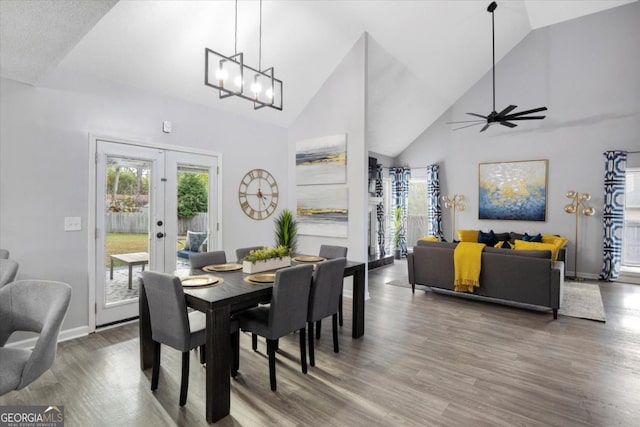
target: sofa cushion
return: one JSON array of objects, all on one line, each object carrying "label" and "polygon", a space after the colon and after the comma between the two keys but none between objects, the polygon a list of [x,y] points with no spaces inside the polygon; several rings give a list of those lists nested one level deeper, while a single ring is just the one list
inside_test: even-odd
[{"label": "sofa cushion", "polygon": [[542,242],[542,236],[539,232],[537,235],[532,236],[528,235],[525,231],[525,234],[523,235],[521,240],[525,241],[534,242]]},{"label": "sofa cushion", "polygon": [[199,232],[187,231],[187,237],[185,245],[183,249],[189,251],[195,252],[199,252],[202,245],[207,238],[207,232]]},{"label": "sofa cushion", "polygon": [[486,244],[488,246],[494,246],[498,241],[493,231],[494,230],[491,230],[487,233],[485,233],[480,230],[478,233],[478,238],[477,242]]},{"label": "sofa cushion", "polygon": [[511,243],[514,243],[516,239],[517,240],[522,240],[523,234],[516,233],[514,232],[510,232],[509,235],[510,236],[509,239]]},{"label": "sofa cushion", "polygon": [[477,243],[478,241],[479,230],[463,230],[459,229],[460,230],[457,230],[459,242],[472,242]]},{"label": "sofa cushion", "polygon": [[530,251],[539,251],[543,252],[550,251],[551,255],[552,262],[555,263],[558,253],[559,248],[549,243],[533,242],[521,240],[516,240],[514,249],[517,251],[523,251],[521,250]]},{"label": "sofa cushion", "polygon": [[510,233],[508,232],[504,232],[506,233],[495,233],[495,238],[499,241],[501,242],[510,240]]}]

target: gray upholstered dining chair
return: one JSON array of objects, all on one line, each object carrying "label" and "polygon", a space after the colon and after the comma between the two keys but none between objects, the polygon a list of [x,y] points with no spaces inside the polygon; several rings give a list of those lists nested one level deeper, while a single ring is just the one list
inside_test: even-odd
[{"label": "gray upholstered dining chair", "polygon": [[14,281],[17,274],[19,265],[16,261],[8,259],[0,259],[0,288]]},{"label": "gray upholstered dining chair", "polygon": [[[20,390],[36,380],[53,365],[56,356],[58,335],[70,302],[71,294],[71,286],[61,282],[38,280],[19,280],[0,288],[0,396],[13,390]],[[4,347],[11,334],[17,331],[35,332],[39,334],[33,350],[9,347]]]},{"label": "gray upholstered dining chair", "polygon": [[189,260],[191,268],[200,268],[209,265],[222,264],[226,263],[226,256],[225,251],[221,250],[217,251],[190,254]]},{"label": "gray upholstered dining chair", "polygon": [[10,254],[9,250],[4,249],[0,249],[0,259],[8,259],[10,255]]},{"label": "gray upholstered dining chair", "polygon": [[[205,335],[206,317],[204,313],[198,311],[188,312],[184,292],[179,278],[168,274],[149,271],[146,271],[141,275],[148,301],[152,338],[154,345],[151,390],[156,390],[158,386],[161,351],[160,345],[164,344],[182,352],[182,367],[180,397],[179,403],[181,407],[186,404],[188,388],[189,372],[189,351],[200,346],[200,362],[204,362],[203,354],[205,343]],[[237,322],[231,321],[231,350],[237,349],[239,337]],[[233,362],[238,358],[234,353]]]},{"label": "gray upholstered dining chair", "polygon": [[[348,249],[347,247],[331,245],[320,245],[319,256],[323,257],[327,259],[340,258],[342,257],[346,258]],[[343,326],[343,299],[341,291],[339,302],[339,308],[338,317],[340,326]],[[317,322],[316,337],[320,339],[321,327],[321,322]]]},{"label": "gray upholstered dining chair", "polygon": [[311,366],[315,366],[314,337],[314,323],[319,321],[327,317],[332,316],[333,337],[334,352],[339,353],[338,334],[338,322],[339,300],[342,294],[343,280],[343,274],[346,262],[346,258],[334,258],[318,263],[315,268],[313,275],[309,299],[309,304],[307,322],[309,333],[309,360]]},{"label": "gray upholstered dining chair", "polygon": [[272,296],[270,305],[252,308],[234,315],[238,322],[241,329],[266,338],[269,362],[270,386],[272,391],[276,391],[275,355],[278,344],[278,339],[292,332],[299,331],[302,372],[307,374],[306,349],[306,323],[308,307],[308,302],[313,268],[312,265],[300,265],[286,268],[277,271],[273,288]]},{"label": "gray upholstered dining chair", "polygon": [[238,262],[242,262],[242,259],[248,255],[253,250],[257,250],[262,249],[265,247],[263,246],[254,246],[250,247],[240,248],[236,249],[236,258]]}]

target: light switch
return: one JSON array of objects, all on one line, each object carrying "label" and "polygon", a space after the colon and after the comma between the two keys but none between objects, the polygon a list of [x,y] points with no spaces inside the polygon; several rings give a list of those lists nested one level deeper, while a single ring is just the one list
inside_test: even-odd
[{"label": "light switch", "polygon": [[64,220],[64,231],[80,231],[82,228],[81,221],[81,217],[65,217]]}]

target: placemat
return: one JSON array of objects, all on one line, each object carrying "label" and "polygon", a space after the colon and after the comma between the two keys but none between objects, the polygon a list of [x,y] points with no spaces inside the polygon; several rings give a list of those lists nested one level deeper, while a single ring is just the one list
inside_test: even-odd
[{"label": "placemat", "polygon": [[293,258],[294,261],[301,262],[319,262],[324,261],[327,259],[326,258],[318,256],[309,256],[303,255],[305,256],[298,256]]},{"label": "placemat", "polygon": [[182,286],[185,287],[200,287],[218,285],[223,283],[224,279],[220,277],[209,275],[197,275],[195,276],[187,276],[181,278]]},{"label": "placemat", "polygon": [[256,274],[252,274],[244,278],[245,282],[253,284],[269,284],[274,283],[275,279],[275,273],[260,273]]},{"label": "placemat", "polygon": [[243,268],[242,264],[234,263],[227,263],[225,264],[208,265],[202,268],[203,271],[212,272],[218,272],[235,271],[239,270]]}]

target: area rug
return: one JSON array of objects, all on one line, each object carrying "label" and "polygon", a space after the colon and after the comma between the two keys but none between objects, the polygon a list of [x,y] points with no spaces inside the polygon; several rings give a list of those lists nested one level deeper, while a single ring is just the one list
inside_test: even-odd
[{"label": "area rug", "polygon": [[606,321],[605,313],[599,286],[597,284],[593,284],[569,281],[565,281],[563,289],[563,299],[559,310],[559,314],[566,316],[574,317],[603,322]]},{"label": "area rug", "polygon": [[[605,322],[606,319],[599,286],[594,284],[565,281],[563,289],[563,300],[558,313],[565,316]],[[388,285],[411,288],[411,285],[404,280],[393,280],[385,283]],[[429,287],[421,285],[416,285],[416,289],[429,290]],[[452,291],[438,290],[440,292],[451,294],[456,294]],[[512,305],[520,305],[516,303]]]}]

